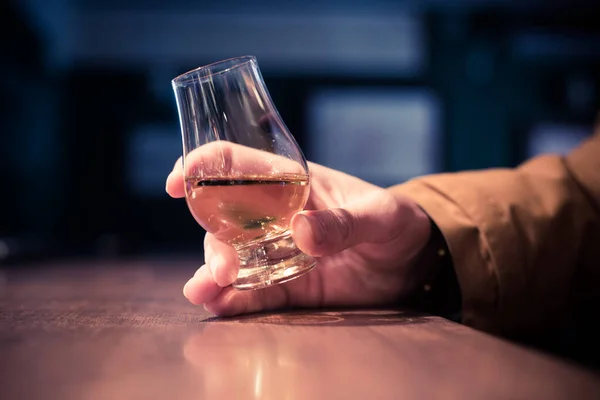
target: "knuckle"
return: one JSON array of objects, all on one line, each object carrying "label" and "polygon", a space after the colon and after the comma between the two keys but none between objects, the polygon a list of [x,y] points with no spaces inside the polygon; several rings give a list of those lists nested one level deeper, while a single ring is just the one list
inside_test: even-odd
[{"label": "knuckle", "polygon": [[352,214],[346,210],[342,209],[336,209],[331,211],[332,213],[334,226],[339,234],[341,239],[345,241],[354,236],[356,232],[356,220]]}]

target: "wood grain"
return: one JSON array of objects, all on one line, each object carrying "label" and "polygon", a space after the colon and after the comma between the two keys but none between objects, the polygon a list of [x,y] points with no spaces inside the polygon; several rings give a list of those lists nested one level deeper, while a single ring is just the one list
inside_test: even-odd
[{"label": "wood grain", "polygon": [[432,316],[425,316],[398,309],[300,311],[251,315],[228,319],[213,318],[201,308],[188,304],[181,294],[181,286],[197,267],[191,262],[129,262],[65,263],[18,271],[4,270],[0,278],[0,399],[25,399],[290,399],[600,399],[600,378],[595,374],[559,360]]}]

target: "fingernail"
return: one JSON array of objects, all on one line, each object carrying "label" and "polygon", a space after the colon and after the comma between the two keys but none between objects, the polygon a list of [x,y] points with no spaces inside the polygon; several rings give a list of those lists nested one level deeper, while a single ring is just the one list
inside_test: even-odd
[{"label": "fingernail", "polygon": [[219,255],[217,256],[213,256],[210,262],[209,267],[214,280],[219,286],[224,287],[229,285],[234,282],[237,277],[237,273],[234,269],[226,267],[224,258]]},{"label": "fingernail", "polygon": [[183,294],[188,300],[189,298],[187,292],[190,282],[195,278],[191,278],[191,279],[187,281],[183,288]]},{"label": "fingernail", "polygon": [[218,256],[213,256],[211,260],[210,259],[209,267],[214,280],[215,278],[216,280],[216,273],[217,269],[221,263],[220,259],[222,258]]},{"label": "fingernail", "polygon": [[300,226],[304,226],[303,230],[306,229],[310,232],[313,242],[317,245],[321,245],[325,241],[325,237],[323,229],[321,225],[317,219],[303,214],[299,214],[299,222]]},{"label": "fingernail", "polygon": [[165,184],[165,190],[168,194],[168,188],[169,184],[168,184],[170,176],[171,176],[171,174],[170,172],[166,179]]},{"label": "fingernail", "polygon": [[234,283],[237,278],[238,272],[234,269],[232,269],[228,271],[227,279],[227,284],[230,284]]}]

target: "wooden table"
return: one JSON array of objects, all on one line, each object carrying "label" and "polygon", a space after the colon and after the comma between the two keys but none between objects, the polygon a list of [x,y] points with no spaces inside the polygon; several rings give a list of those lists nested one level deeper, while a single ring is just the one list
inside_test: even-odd
[{"label": "wooden table", "polygon": [[257,315],[228,319],[214,319],[201,308],[188,304],[181,294],[181,287],[196,267],[190,262],[146,262],[140,261],[50,265],[37,269],[4,270],[0,276],[0,399],[90,399],[279,399],[585,399],[600,398],[600,377],[591,372],[434,316],[422,316],[397,309],[306,311]]}]

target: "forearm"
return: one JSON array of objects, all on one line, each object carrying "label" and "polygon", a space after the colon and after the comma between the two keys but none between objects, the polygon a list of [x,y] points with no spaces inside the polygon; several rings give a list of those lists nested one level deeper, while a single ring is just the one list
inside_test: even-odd
[{"label": "forearm", "polygon": [[[572,288],[581,278],[581,251],[589,239],[590,227],[598,226],[598,213],[594,201],[597,173],[589,166],[595,162],[593,155],[577,158],[574,173],[566,161],[558,156],[538,158],[514,170],[494,170],[437,175],[422,178],[391,188],[392,192],[412,198],[427,212],[443,233],[449,249],[462,296],[462,322],[478,328],[509,336],[526,334],[545,329],[553,329],[569,320],[573,304]],[[573,176],[585,176],[583,183]]]}]

